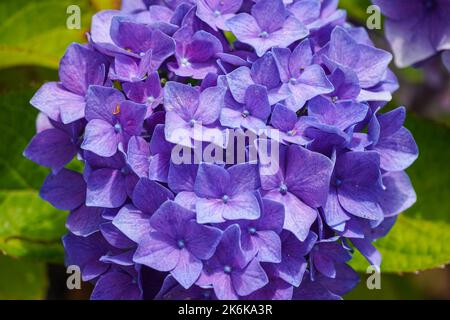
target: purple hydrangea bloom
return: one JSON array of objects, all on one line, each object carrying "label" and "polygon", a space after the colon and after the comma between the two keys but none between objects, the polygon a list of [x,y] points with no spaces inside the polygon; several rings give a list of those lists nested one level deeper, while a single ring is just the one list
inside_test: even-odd
[{"label": "purple hydrangea bloom", "polygon": [[[217,123],[223,103],[223,98],[225,91],[223,87],[211,87],[201,92],[191,86],[169,81],[166,86],[164,92],[164,99],[166,112],[166,121],[165,132],[167,141],[178,144],[190,147],[193,145],[192,139],[200,139],[200,141],[211,141],[209,139],[221,134],[220,130],[217,126]],[[196,126],[202,127],[203,133],[200,137],[196,136],[195,131]]]},{"label": "purple hydrangea bloom", "polygon": [[215,30],[219,29],[224,30],[229,30],[226,26],[226,21],[235,16],[235,13],[239,10],[242,5],[243,0],[224,0],[220,1],[214,0],[201,0],[197,2],[197,16]]},{"label": "purple hydrangea bloom", "polygon": [[295,111],[297,111],[304,106],[305,102],[317,96],[332,92],[334,89],[320,65],[313,64],[313,54],[310,42],[307,38],[299,44],[292,52],[287,48],[274,48],[273,52],[280,76],[282,82],[285,90],[289,92],[288,106]]},{"label": "purple hydrangea bloom", "polygon": [[226,75],[227,85],[234,99],[241,104],[245,103],[245,97],[248,87],[254,84],[260,85],[266,87],[269,97],[269,103],[272,105],[289,97],[288,93],[283,87],[275,60],[272,52],[267,52],[264,56],[254,61],[254,62],[250,68],[246,66],[242,66],[230,72]]},{"label": "purple hydrangea bloom", "polygon": [[176,45],[176,58],[177,62],[168,64],[169,69],[177,75],[181,77],[191,77],[195,79],[202,79],[209,73],[218,73],[218,66],[216,62],[219,53],[223,52],[223,47],[221,41],[212,34],[202,30],[193,33],[187,25],[179,30],[177,32],[174,36],[177,42]]},{"label": "purple hydrangea bloom", "polygon": [[296,145],[292,145],[289,147],[282,147],[280,150],[278,169],[275,173],[267,173],[265,167],[261,167],[261,187],[265,198],[282,203],[285,209],[285,215],[284,228],[290,231],[296,235],[300,241],[304,241],[308,235],[311,226],[317,218],[317,212],[316,208],[323,206],[326,202],[333,165],[330,159],[318,153],[313,152]]},{"label": "purple hydrangea bloom", "polygon": [[49,124],[50,128],[41,131],[31,140],[24,152],[24,156],[36,163],[43,166],[48,167],[57,172],[70,162],[78,152],[79,146],[81,142],[81,136],[84,124],[82,120],[66,125],[56,122],[50,120]]},{"label": "purple hydrangea bloom", "polygon": [[[123,0],[121,10],[102,11],[93,16],[88,45],[71,44],[60,63],[60,82],[45,84],[30,101],[40,112],[36,123],[37,133],[23,153],[27,158],[52,170],[39,190],[41,198],[61,210],[70,211],[66,224],[69,233],[63,238],[67,265],[79,265],[83,280],[93,284],[92,299],[244,299],[339,299],[357,284],[358,276],[348,263],[352,256],[350,245],[378,268],[382,257],[372,242],[388,234],[399,214],[413,205],[417,198],[406,170],[418,158],[418,149],[410,132],[404,127],[405,109],[399,108],[383,114],[383,108],[398,87],[397,79],[388,66],[392,55],[376,48],[364,29],[347,25],[345,11],[338,9],[338,0],[244,0],[161,0]],[[82,163],[81,172],[72,171],[72,162]]]},{"label": "purple hydrangea bloom", "polygon": [[358,78],[361,89],[369,89],[374,87],[382,81],[386,74],[387,67],[392,59],[392,55],[385,51],[373,47],[366,43],[361,42],[348,31],[342,27],[338,27],[333,30],[327,52],[323,58],[327,67],[333,71],[338,68],[349,74],[349,78],[353,74]]},{"label": "purple hydrangea bloom", "polygon": [[198,279],[202,270],[202,260],[206,260],[210,259],[220,241],[222,232],[218,229],[198,224],[195,221],[195,213],[173,202],[165,202],[154,214],[150,219],[150,226],[154,230],[141,240],[133,259],[137,263],[143,264],[160,271],[170,271],[172,276],[185,288],[191,287]]},{"label": "purple hydrangea bloom", "polygon": [[[309,121],[304,121],[304,118],[298,118],[296,112],[282,104],[276,104],[273,110],[271,118],[271,124],[272,128],[277,129],[278,140],[281,142],[286,144],[289,143],[301,145],[305,145],[309,142],[305,135],[305,131],[309,124]],[[272,131],[270,129],[267,134],[273,139],[277,139],[277,137],[271,136]]]},{"label": "purple hydrangea bloom", "polygon": [[148,63],[150,71],[158,69],[162,62],[172,55],[173,55],[175,47],[174,44],[174,40],[161,31],[143,23],[137,23],[121,17],[114,17],[111,22],[110,36],[117,53],[121,53],[130,57],[144,60],[147,56],[150,61]]},{"label": "purple hydrangea bloom", "polygon": [[344,147],[350,145],[351,143],[355,126],[365,120],[369,111],[369,106],[365,104],[347,100],[338,101],[334,103],[325,97],[321,96],[311,100],[308,106],[308,117],[304,118],[305,126],[304,136],[311,142],[310,147],[312,150],[319,151],[325,154],[330,154],[333,149],[337,147]]},{"label": "purple hydrangea bloom", "polygon": [[221,109],[220,121],[223,126],[231,128],[239,128],[241,127],[252,131],[257,132],[266,128],[266,123],[271,111],[267,90],[264,86],[256,85],[251,85],[246,90],[243,104],[238,103],[232,96],[231,94],[227,94],[225,98],[225,107]]},{"label": "purple hydrangea bloom", "polygon": [[88,95],[88,101],[86,109],[86,118],[88,122],[86,126],[84,139],[81,148],[93,152],[102,157],[110,157],[117,153],[117,149],[126,150],[128,141],[132,136],[139,135],[141,131],[146,113],[146,106],[127,101],[120,91],[112,88],[108,88],[91,86]]},{"label": "purple hydrangea bloom", "polygon": [[112,157],[108,158],[102,158],[92,153],[85,153],[86,162],[85,175],[87,187],[86,194],[86,206],[110,208],[117,208],[123,205],[126,201],[128,196],[132,193],[137,181],[137,177],[127,165],[123,154],[119,153]]},{"label": "purple hydrangea bloom", "polygon": [[146,104],[148,109],[147,108],[146,118],[153,114],[153,110],[157,108],[162,103],[163,97],[163,91],[161,86],[161,82],[159,74],[156,71],[148,75],[148,76],[144,81],[140,82],[125,82],[123,85],[123,89],[127,97],[131,100],[137,103],[142,104]]},{"label": "purple hydrangea bloom", "polygon": [[263,287],[268,283],[268,278],[264,270],[256,259],[252,259],[249,263],[246,258],[241,246],[241,230],[239,226],[235,224],[227,228],[223,233],[222,238],[213,257],[207,263],[197,283],[198,285],[203,286],[213,285],[212,286],[217,297],[224,300],[235,300],[242,296],[246,296]]},{"label": "purple hydrangea bloom", "polygon": [[135,275],[136,271],[132,269],[130,273],[125,270],[118,269],[118,270],[111,271],[101,276],[96,284],[92,294],[92,300],[138,300],[142,298],[142,292],[138,285],[137,275]]},{"label": "purple hydrangea bloom", "polygon": [[139,243],[142,238],[147,236],[154,229],[151,227],[150,220],[151,216],[157,211],[159,207],[167,201],[173,199],[173,193],[169,190],[161,185],[151,180],[142,177],[136,185],[132,194],[133,204],[129,204],[122,207],[112,221],[112,224],[116,227],[127,237],[136,243]]},{"label": "purple hydrangea bloom", "polygon": [[144,138],[136,136],[131,138],[128,145],[127,162],[132,170],[140,177],[145,177],[162,182],[167,182],[171,155],[173,145],[165,140],[164,131],[164,124],[158,124],[155,128],[149,144]]},{"label": "purple hydrangea bloom", "polygon": [[295,287],[299,287],[303,279],[307,266],[307,262],[305,257],[312,249],[318,237],[313,233],[308,234],[307,238],[301,243],[295,235],[285,230],[281,236],[282,240],[282,256],[281,263],[269,265],[269,267],[274,275]]},{"label": "purple hydrangea bloom", "polygon": [[257,166],[250,164],[242,164],[236,165],[228,169],[215,165],[205,164],[201,164],[198,171],[194,189],[198,199],[196,203],[197,219],[198,223],[219,223],[228,220],[246,219],[251,220],[259,219],[261,212],[255,192],[259,187],[260,183]]},{"label": "purple hydrangea bloom", "polygon": [[255,220],[238,220],[227,222],[225,225],[239,224],[242,231],[241,236],[241,242],[242,248],[248,259],[255,257],[261,262],[277,263],[281,262],[281,245],[280,234],[283,230],[284,216],[284,207],[280,203],[258,197],[259,203],[261,210],[261,215],[259,219]]},{"label": "purple hydrangea bloom", "polygon": [[105,85],[106,73],[109,66],[108,60],[102,55],[88,47],[82,46],[78,44],[73,44],[67,50],[60,63],[59,73],[60,81],[59,83],[54,82],[45,84],[36,94],[32,99],[30,103],[36,108],[47,115],[50,119],[67,124],[83,118],[85,114],[86,96],[90,85]]},{"label": "purple hydrangea bloom", "polygon": [[380,164],[381,168],[387,171],[402,171],[409,167],[418,157],[418,148],[411,133],[403,125],[406,116],[406,112],[405,108],[399,108],[390,112],[374,117],[371,123],[373,129],[371,133],[373,143],[370,149],[378,152],[380,156]]},{"label": "purple hydrangea bloom", "polygon": [[251,14],[245,13],[240,13],[226,22],[226,26],[230,29],[232,33],[236,35],[237,39],[252,46],[258,55],[261,56],[268,50],[275,46],[286,47],[298,40],[302,39],[308,35],[308,31],[304,25],[293,16],[289,15],[282,0],[260,0],[251,8]]},{"label": "purple hydrangea bloom", "polygon": [[350,215],[352,215],[377,222],[383,220],[383,213],[378,202],[377,194],[382,190],[382,186],[381,175],[379,167],[379,156],[374,152],[351,152],[340,155],[337,159],[326,205],[324,209],[325,219],[329,226],[336,227],[348,220]]},{"label": "purple hydrangea bloom", "polygon": [[406,67],[425,60],[435,55],[442,50],[450,50],[450,27],[448,23],[449,4],[447,0],[394,1],[384,0],[373,0],[372,2],[380,7],[382,13],[386,16],[385,25],[386,36],[394,52],[396,65],[400,67]]}]

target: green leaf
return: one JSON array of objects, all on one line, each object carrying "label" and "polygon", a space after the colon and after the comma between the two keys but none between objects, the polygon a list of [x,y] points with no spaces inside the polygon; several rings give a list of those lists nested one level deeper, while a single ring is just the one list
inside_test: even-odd
[{"label": "green leaf", "polygon": [[[410,115],[407,120],[406,125],[413,133],[419,146],[420,154],[419,159],[408,171],[418,196],[418,201],[413,207],[401,215],[390,233],[384,238],[377,241],[375,245],[383,255],[383,261],[381,267],[381,272],[414,272],[438,267],[450,263],[450,203],[450,167],[448,161],[450,157],[450,150],[447,145],[450,140],[450,128],[439,124]],[[368,264],[358,253],[352,261],[352,265],[359,271],[365,271]]]},{"label": "green leaf", "polygon": [[[88,0],[42,0],[38,1],[18,0],[11,1],[7,0],[0,0],[0,68],[19,65],[36,65],[54,68],[57,68],[61,57],[64,53],[67,46],[72,42],[86,42],[85,34],[88,30],[89,25],[93,10],[90,6]],[[73,4],[79,5],[81,12],[81,30],[71,30],[67,28],[66,22],[69,16],[66,9]]]},{"label": "green leaf", "polygon": [[3,115],[0,119],[0,126],[2,130],[0,137],[0,194],[0,250],[9,255],[16,257],[26,257],[58,262],[63,261],[63,251],[60,238],[65,232],[65,225],[66,213],[57,210],[38,197],[38,191],[44,179],[48,173],[47,169],[38,166],[23,157],[22,153],[28,143],[35,132],[35,120],[37,113],[28,103],[33,93],[26,91],[17,93],[12,93],[0,96],[0,111]]},{"label": "green leaf", "polygon": [[0,255],[0,300],[30,300],[45,299],[47,288],[47,276],[45,264],[26,260],[19,260]]},{"label": "green leaf", "polygon": [[363,24],[365,24],[365,22],[369,15],[367,13],[367,9],[371,4],[370,0],[357,0],[359,1],[351,0],[340,0],[339,3],[339,8],[345,9],[346,10],[349,17],[354,20]]}]

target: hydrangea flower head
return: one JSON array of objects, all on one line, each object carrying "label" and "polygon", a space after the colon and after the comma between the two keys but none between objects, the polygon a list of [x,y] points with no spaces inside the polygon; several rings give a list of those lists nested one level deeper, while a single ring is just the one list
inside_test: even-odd
[{"label": "hydrangea flower head", "polygon": [[[365,31],[346,23],[345,12],[337,8],[337,1],[303,0],[290,1],[272,0],[247,1],[229,0],[124,1],[121,10],[102,11],[94,15],[87,45],[71,44],[60,63],[60,81],[43,85],[30,102],[39,112],[36,135],[23,153],[27,158],[52,170],[40,190],[40,196],[58,209],[70,211],[66,225],[69,233],[63,238],[67,264],[80,266],[83,280],[95,284],[91,299],[340,299],[358,283],[358,274],[347,264],[353,255],[349,244],[361,252],[371,264],[379,266],[382,258],[372,243],[387,234],[399,214],[414,204],[417,196],[405,171],[418,157],[418,149],[411,134],[404,126],[405,108],[398,108],[384,114],[383,108],[399,85],[388,67],[392,57],[388,52],[375,48]],[[72,161],[80,161],[84,168],[79,173],[67,168]]]}]

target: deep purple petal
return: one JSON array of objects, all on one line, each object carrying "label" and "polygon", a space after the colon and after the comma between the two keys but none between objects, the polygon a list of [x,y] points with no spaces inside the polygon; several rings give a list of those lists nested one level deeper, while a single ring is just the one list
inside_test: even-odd
[{"label": "deep purple petal", "polygon": [[86,205],[89,206],[112,208],[120,207],[127,199],[127,195],[125,183],[125,178],[119,170],[104,168],[92,172],[88,179],[87,186]]},{"label": "deep purple petal", "polygon": [[86,237],[98,231],[99,231],[99,226],[103,221],[102,214],[104,209],[93,207],[87,207],[84,205],[71,212],[67,219],[66,226],[69,231],[74,234],[78,236],[82,236]]},{"label": "deep purple petal", "polygon": [[134,190],[132,197],[133,203],[136,207],[142,211],[147,214],[153,214],[165,201],[173,199],[174,196],[172,192],[160,184],[154,181],[145,178],[141,178],[137,184]]},{"label": "deep purple petal", "polygon": [[142,297],[142,293],[132,276],[123,272],[113,271],[104,275],[97,281],[94,289],[91,296],[91,300],[140,300]]},{"label": "deep purple petal", "polygon": [[78,150],[76,145],[70,136],[63,131],[58,129],[49,129],[39,133],[35,136],[33,138],[27,147],[24,152],[24,156],[38,164],[44,166],[51,168],[56,171],[60,170],[62,168],[74,158]]},{"label": "deep purple petal", "polygon": [[86,198],[86,184],[81,174],[67,169],[63,169],[56,174],[50,174],[45,180],[42,186],[39,195],[45,200],[51,203],[55,207],[61,210],[71,210],[75,209],[84,203]]}]

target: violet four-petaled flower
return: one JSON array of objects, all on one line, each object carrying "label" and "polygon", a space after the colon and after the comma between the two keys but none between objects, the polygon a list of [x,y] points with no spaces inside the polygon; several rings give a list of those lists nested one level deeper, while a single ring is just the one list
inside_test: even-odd
[{"label": "violet four-petaled flower", "polygon": [[207,260],[213,256],[216,247],[220,241],[222,233],[219,229],[195,223],[195,213],[175,203],[170,201],[163,204],[154,214],[150,219],[150,224],[154,231],[149,233],[147,237],[142,238],[133,259],[137,263],[146,265],[160,271],[170,272],[173,277],[185,288],[189,288],[196,282],[199,277],[203,267],[202,260]]}]

